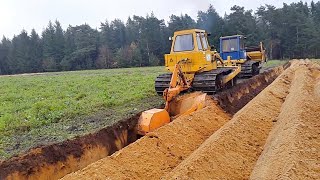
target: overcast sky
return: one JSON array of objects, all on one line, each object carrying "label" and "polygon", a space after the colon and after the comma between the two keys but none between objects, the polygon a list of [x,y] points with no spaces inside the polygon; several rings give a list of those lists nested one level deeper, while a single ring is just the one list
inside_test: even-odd
[{"label": "overcast sky", "polygon": [[[221,16],[230,12],[230,7],[234,5],[244,6],[246,10],[251,9],[256,10],[260,5],[271,4],[277,7],[281,7],[284,2],[289,4],[292,2],[297,2],[301,0],[216,0],[0,0],[0,37],[4,36],[12,38],[14,34],[19,34],[22,29],[26,29],[29,33],[33,27],[39,34],[50,20],[59,20],[65,29],[69,24],[74,25],[79,25],[85,23],[89,24],[93,28],[99,27],[100,23],[108,19],[109,21],[118,18],[124,21],[130,16],[135,15],[144,16],[153,11],[158,18],[168,20],[170,15],[174,14],[178,15],[187,13],[195,19],[199,10],[205,11],[211,3]],[[303,0],[309,4],[312,0]]]}]

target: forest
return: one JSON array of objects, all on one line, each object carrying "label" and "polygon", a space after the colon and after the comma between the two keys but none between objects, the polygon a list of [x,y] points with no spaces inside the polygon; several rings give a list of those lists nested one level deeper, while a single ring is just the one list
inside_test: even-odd
[{"label": "forest", "polygon": [[258,45],[260,41],[264,42],[270,59],[315,58],[320,58],[320,6],[320,2],[305,3],[301,1],[297,3],[285,4],[280,9],[270,5],[264,5],[255,10],[247,10],[243,7],[237,6],[231,7],[231,12],[221,17],[216,11],[214,5],[210,5],[206,11],[199,11],[196,20],[187,14],[171,15],[168,22],[158,18],[152,13],[145,17],[132,15],[124,22],[118,19],[102,22],[100,26],[96,29],[86,24],[71,26],[64,30],[59,21],[49,22],[46,28],[39,34],[33,29],[29,35],[25,30],[11,39],[3,37],[0,43],[0,74],[9,74],[43,72],[91,69],[100,69],[130,67],[155,66],[163,64],[163,57],[165,53],[169,53],[171,43],[168,38],[173,35],[174,31],[195,28],[204,29],[211,33],[210,43],[218,48],[220,36],[240,34],[246,36],[246,46]]}]

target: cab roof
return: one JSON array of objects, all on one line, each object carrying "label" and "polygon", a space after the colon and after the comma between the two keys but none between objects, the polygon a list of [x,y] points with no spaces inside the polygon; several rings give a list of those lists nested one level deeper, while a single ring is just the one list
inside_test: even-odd
[{"label": "cab roof", "polygon": [[207,32],[205,30],[197,29],[189,29],[187,30],[176,31],[174,34],[176,35],[183,34],[188,34],[196,32],[203,33]]},{"label": "cab roof", "polygon": [[243,37],[243,35],[231,35],[233,36],[228,36],[220,37],[220,39],[226,39],[238,37]]}]

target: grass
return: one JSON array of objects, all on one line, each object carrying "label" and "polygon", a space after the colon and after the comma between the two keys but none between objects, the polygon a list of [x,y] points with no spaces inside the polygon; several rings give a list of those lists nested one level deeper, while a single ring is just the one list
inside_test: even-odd
[{"label": "grass", "polygon": [[320,64],[320,59],[309,59],[312,61],[318,64]]},{"label": "grass", "polygon": [[[137,102],[145,98],[156,95],[153,89],[154,78],[159,74],[163,72],[163,67],[149,67],[147,68],[137,68],[123,69],[101,70],[78,71],[72,72],[50,73],[32,75],[6,76],[0,77],[0,133],[10,133],[18,131],[30,130],[32,128],[59,122],[78,117],[92,114],[100,110],[104,110],[116,107],[120,107],[130,102]],[[287,61],[274,60],[266,62],[265,67],[271,67],[283,64]]]},{"label": "grass", "polygon": [[286,64],[284,63],[288,62],[288,60],[271,60],[267,61],[264,65],[264,68],[270,68],[281,65]]},{"label": "grass", "polygon": [[[268,60],[270,61],[266,61],[268,62],[264,64],[264,68],[270,68],[281,65],[285,64],[285,63],[289,61],[287,60]],[[310,59],[311,61],[316,63],[320,64],[320,59]]]},{"label": "grass", "polygon": [[145,68],[116,69],[106,70],[95,70],[68,72],[36,74],[12,76],[0,76],[0,159],[19,152],[17,149],[25,149],[44,142],[55,142],[86,133],[99,128],[112,124],[114,121],[123,119],[130,115],[161,104],[163,102],[161,97],[157,96],[154,90],[154,80],[157,75],[163,73],[163,67],[149,67]]},{"label": "grass", "polygon": [[0,77],[0,90],[1,94],[0,99],[0,132],[4,132],[28,129],[73,118],[84,115],[88,115],[100,110],[123,105],[129,102],[139,101],[144,98],[155,95],[153,88],[153,80],[163,69],[159,67],[154,67],[150,68],[138,68],[126,69],[104,70],[86,71],[55,73],[48,73],[43,75],[27,76]]}]

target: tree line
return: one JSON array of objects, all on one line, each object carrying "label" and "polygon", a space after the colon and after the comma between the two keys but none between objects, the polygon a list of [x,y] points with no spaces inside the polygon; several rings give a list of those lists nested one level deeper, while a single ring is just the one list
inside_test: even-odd
[{"label": "tree line", "polygon": [[76,26],[69,26],[65,31],[61,26],[60,21],[50,22],[40,35],[33,29],[29,35],[25,30],[11,39],[3,37],[0,43],[0,74],[9,74],[39,72],[93,69],[131,67],[163,65],[163,54],[169,53],[171,44],[168,37],[173,35],[174,31],[193,28],[204,29],[211,33],[210,43],[219,49],[219,37],[237,34],[246,35],[246,46],[258,45],[259,41],[263,41],[267,49],[269,59],[314,58],[320,58],[320,6],[320,2],[309,4],[302,2],[288,4],[284,3],[282,8],[277,8],[271,5],[265,5],[260,7],[255,11],[245,9],[239,6],[232,6],[230,14],[221,17],[212,5],[205,11],[199,11],[196,21],[186,14],[178,15],[171,15],[167,24],[163,19],[159,19],[152,13],[146,17],[136,16],[129,17],[125,23],[118,19],[103,22],[98,29],[91,28],[88,24]]}]

